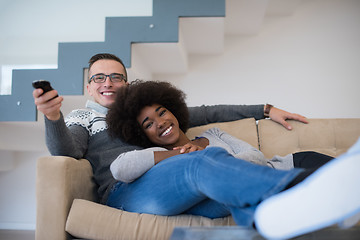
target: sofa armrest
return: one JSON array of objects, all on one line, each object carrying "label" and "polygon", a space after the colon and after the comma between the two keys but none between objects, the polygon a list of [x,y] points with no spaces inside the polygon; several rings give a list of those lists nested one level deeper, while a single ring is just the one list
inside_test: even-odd
[{"label": "sofa armrest", "polygon": [[45,157],[39,158],[37,162],[36,185],[37,208],[36,231],[36,240],[49,239],[62,239],[60,240],[70,239],[70,235],[65,232],[65,226],[68,214],[73,201],[76,198],[84,199],[93,201],[97,201],[96,189],[96,185],[93,180],[92,168],[89,162],[85,159],[77,160],[71,157],[55,156]]}]

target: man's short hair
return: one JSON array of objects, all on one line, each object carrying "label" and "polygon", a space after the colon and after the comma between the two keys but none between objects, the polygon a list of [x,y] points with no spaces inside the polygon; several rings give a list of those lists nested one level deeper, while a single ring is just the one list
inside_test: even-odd
[{"label": "man's short hair", "polygon": [[89,63],[89,70],[96,61],[101,60],[113,60],[118,62],[124,67],[126,76],[125,76],[127,80],[127,72],[126,68],[124,64],[120,58],[113,54],[107,53],[98,53],[90,58]]}]

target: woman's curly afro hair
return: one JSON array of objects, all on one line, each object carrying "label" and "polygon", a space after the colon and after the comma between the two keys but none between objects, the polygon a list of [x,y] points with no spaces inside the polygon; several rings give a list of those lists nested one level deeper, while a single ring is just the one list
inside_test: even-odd
[{"label": "woman's curly afro hair", "polygon": [[106,120],[108,125],[108,130],[111,136],[120,138],[131,144],[146,147],[155,146],[148,139],[137,121],[137,117],[143,108],[155,104],[161,105],[170,111],[178,120],[180,129],[184,132],[187,131],[189,123],[189,115],[187,106],[185,102],[185,94],[183,92],[167,82],[153,81],[145,81],[137,80],[124,87],[120,88],[116,94],[116,100],[109,109]]}]

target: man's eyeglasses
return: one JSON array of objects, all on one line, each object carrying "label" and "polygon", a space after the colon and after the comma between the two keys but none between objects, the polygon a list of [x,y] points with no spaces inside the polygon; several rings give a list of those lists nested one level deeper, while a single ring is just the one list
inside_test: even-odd
[{"label": "man's eyeglasses", "polygon": [[105,82],[107,77],[109,77],[110,81],[114,83],[125,81],[125,82],[127,81],[125,76],[122,74],[117,73],[113,73],[108,75],[100,73],[101,74],[96,74],[91,77],[88,82],[89,84],[92,80],[93,81],[96,83],[103,83]]}]

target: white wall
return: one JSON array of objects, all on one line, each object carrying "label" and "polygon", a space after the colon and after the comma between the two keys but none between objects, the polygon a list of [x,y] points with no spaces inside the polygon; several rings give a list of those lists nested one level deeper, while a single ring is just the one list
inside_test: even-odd
[{"label": "white wall", "polygon": [[[23,0],[0,0],[0,79],[1,77],[1,65],[50,64],[57,64],[58,42],[83,42],[104,41],[105,33],[105,17],[120,16],[152,16],[152,0],[105,0],[101,1],[93,0],[79,0],[75,1],[69,0],[56,1],[52,0],[33,0],[29,1]],[[0,85],[1,92],[10,94],[10,85],[4,83]]]},{"label": "white wall", "polygon": [[[0,200],[0,229],[24,229],[28,230],[35,229],[36,209],[35,184],[36,159],[40,157],[49,155],[49,152],[31,152],[27,151],[25,152],[11,152],[13,160],[12,163],[12,170],[4,171],[0,171],[0,189],[1,193]],[[8,153],[0,152],[8,157]],[[1,155],[1,161],[3,160]]]},{"label": "white wall", "polygon": [[261,30],[257,35],[244,37],[238,36],[225,36],[225,52],[219,56],[194,56],[189,59],[190,70],[187,75],[173,76],[155,76],[161,80],[170,80],[185,91],[188,95],[188,105],[227,103],[255,104],[260,103],[269,103],[292,112],[297,112],[311,118],[351,118],[360,117],[360,91],[360,1],[354,0],[312,0],[302,2],[292,16],[266,17]]},{"label": "white wall", "polygon": [[[188,105],[228,103],[255,104],[268,102],[292,112],[297,112],[312,118],[360,117],[360,96],[358,92],[360,88],[360,27],[360,0],[304,0],[292,16],[267,17],[258,35],[242,37],[238,36],[226,36],[224,53],[216,56],[190,56],[189,61],[189,72],[185,75],[155,76],[155,79],[169,80],[184,90],[188,95]],[[94,20],[94,15],[87,12],[92,6],[110,15],[151,15],[152,0],[118,1],[61,1],[57,4],[49,1],[0,0],[0,64],[31,64],[35,63],[56,64],[57,58],[57,41],[103,41],[104,19]],[[13,152],[0,151],[0,160],[14,158],[12,170],[0,172],[0,229],[31,229],[35,227],[35,163],[37,158],[48,152],[35,151]],[[6,136],[0,136],[0,143],[6,141]],[[50,13],[47,9],[54,9]]]}]

